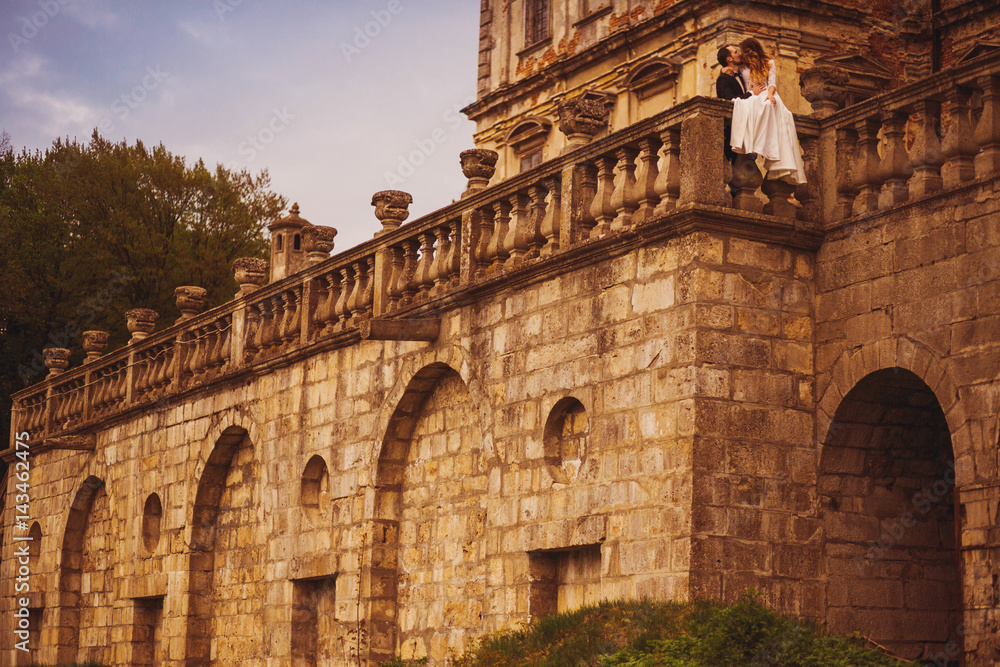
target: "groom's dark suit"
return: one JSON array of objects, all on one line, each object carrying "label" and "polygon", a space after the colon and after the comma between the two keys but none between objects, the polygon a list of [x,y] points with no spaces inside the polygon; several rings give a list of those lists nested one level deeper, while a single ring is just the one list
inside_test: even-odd
[{"label": "groom's dark suit", "polygon": [[[731,75],[724,73],[720,73],[716,86],[717,97],[722,99],[731,100],[737,98],[743,99],[751,97],[751,93],[745,89],[742,78],[739,74]],[[735,158],[735,154],[732,152],[730,144],[731,129],[728,123],[725,130],[724,147],[725,157],[732,162]]]}]

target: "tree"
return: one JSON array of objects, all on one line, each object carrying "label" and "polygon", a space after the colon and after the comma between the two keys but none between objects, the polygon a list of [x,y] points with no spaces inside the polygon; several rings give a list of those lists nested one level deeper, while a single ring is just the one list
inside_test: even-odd
[{"label": "tree", "polygon": [[0,147],[0,270],[5,277],[5,299],[0,300],[0,403],[2,438],[9,437],[10,395],[45,376],[41,353],[43,347],[74,348],[73,363],[81,361],[81,333],[89,329],[111,331],[109,350],[127,342],[124,312],[133,307],[149,307],[160,313],[158,329],[171,325],[178,315],[173,290],[182,284],[206,287],[208,307],[231,300],[237,289],[230,266],[237,257],[267,257],[263,226],[276,219],[288,202],[270,190],[269,175],[229,170],[219,165],[212,171],[200,160],[188,167],[183,157],[172,155],[162,144],[150,149],[143,144],[111,143],[94,132],[89,144],[58,140],[44,152],[16,152]]}]

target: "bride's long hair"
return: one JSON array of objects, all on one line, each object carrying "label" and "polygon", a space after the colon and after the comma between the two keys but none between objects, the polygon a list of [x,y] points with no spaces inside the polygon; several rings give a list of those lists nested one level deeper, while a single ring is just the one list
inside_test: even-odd
[{"label": "bride's long hair", "polygon": [[742,63],[750,70],[750,80],[752,84],[761,84],[767,81],[769,73],[769,58],[760,42],[754,38],[748,38],[739,43],[739,47],[742,52]]}]

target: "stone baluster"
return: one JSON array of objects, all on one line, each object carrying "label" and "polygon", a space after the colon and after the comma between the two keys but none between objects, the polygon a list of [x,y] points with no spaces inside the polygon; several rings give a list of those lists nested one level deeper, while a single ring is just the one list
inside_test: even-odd
[{"label": "stone baluster", "polygon": [[612,229],[620,229],[631,225],[633,216],[638,206],[638,197],[636,191],[636,159],[640,150],[630,146],[623,146],[614,151],[617,161],[613,183],[614,188],[609,203],[615,214],[612,225]]},{"label": "stone baluster", "polygon": [[126,312],[127,323],[127,327],[132,336],[128,344],[135,344],[145,339],[152,332],[159,315],[156,311],[144,308],[135,308]]},{"label": "stone baluster", "polygon": [[837,197],[832,218],[836,221],[845,220],[853,216],[854,204],[858,191],[852,170],[856,168],[852,156],[856,151],[858,137],[852,128],[837,128],[836,133],[836,193]]},{"label": "stone baluster", "polygon": [[561,198],[561,180],[559,176],[550,176],[543,183],[546,193],[546,197],[543,203],[544,211],[539,224],[539,235],[545,240],[539,251],[539,256],[548,257],[559,251],[560,245],[562,205]]},{"label": "stone baluster", "polygon": [[471,149],[460,152],[460,161],[463,173],[468,180],[467,190],[462,194],[462,198],[468,197],[488,187],[489,182],[495,172],[499,154],[495,151],[487,149]]},{"label": "stone baluster", "polygon": [[350,297],[353,291],[354,285],[354,275],[350,266],[344,266],[339,271],[340,278],[339,283],[341,287],[336,306],[336,324],[338,328],[342,328],[350,317],[351,313],[349,306]]},{"label": "stone baluster", "polygon": [[588,163],[578,165],[579,187],[578,208],[574,209],[579,230],[579,238],[573,238],[574,243],[593,237],[597,221],[592,214],[592,205],[596,196],[598,183],[597,175],[598,171],[596,166]]},{"label": "stone baluster", "polygon": [[510,201],[502,199],[494,203],[493,232],[487,250],[487,262],[490,269],[504,263],[508,256],[507,252],[504,246],[509,228],[511,205]]},{"label": "stone baluster", "polygon": [[909,198],[907,181],[913,172],[906,149],[905,128],[908,118],[908,112],[895,110],[883,112],[882,130],[886,143],[879,167],[879,173],[883,183],[879,199],[879,208],[884,209],[906,202]]},{"label": "stone baluster", "polygon": [[306,254],[307,265],[311,266],[319,263],[329,258],[329,254],[333,249],[335,245],[334,239],[338,232],[332,227],[311,225],[301,229],[302,246]]},{"label": "stone baluster", "polygon": [[1000,77],[993,75],[983,75],[976,80],[982,91],[982,113],[974,132],[974,137],[980,148],[980,153],[974,159],[977,178],[984,178],[1000,170]]},{"label": "stone baluster", "polygon": [[417,293],[417,285],[415,280],[417,269],[417,255],[419,247],[419,242],[415,239],[408,239],[403,241],[404,251],[404,262],[403,271],[401,276],[402,288],[402,296],[400,300],[400,306],[406,306],[412,304]]},{"label": "stone baluster", "polygon": [[83,332],[83,349],[86,351],[87,355],[83,363],[90,363],[99,359],[102,355],[108,344],[109,332],[93,330],[95,331],[87,331]]},{"label": "stone baluster", "polygon": [[387,233],[396,229],[406,220],[409,215],[408,207],[413,201],[412,196],[406,192],[394,190],[387,190],[375,193],[372,198],[371,205],[375,207],[375,215],[382,223],[383,227],[381,231],[377,232],[376,236]]},{"label": "stone baluster", "polygon": [[659,154],[661,163],[654,184],[654,189],[658,202],[654,210],[654,215],[663,215],[675,207],[679,197],[680,185],[680,132],[676,129],[667,129],[660,133],[661,144]]},{"label": "stone baluster", "polygon": [[475,247],[476,271],[477,276],[483,275],[489,267],[491,262],[490,255],[490,248],[493,238],[493,223],[495,215],[494,211],[492,207],[487,206],[478,210],[477,221],[478,234]]},{"label": "stone baluster", "polygon": [[547,241],[540,231],[546,208],[546,189],[542,183],[537,183],[529,187],[530,205],[528,215],[528,227],[527,234],[529,245],[526,258],[531,259],[539,257],[541,249]]},{"label": "stone baluster", "polygon": [[361,294],[360,310],[365,318],[371,317],[374,299],[375,279],[374,281],[375,260],[375,256],[368,256],[362,263],[362,268],[364,272],[364,288]]},{"label": "stone baluster", "polygon": [[322,309],[317,309],[318,316],[319,314],[321,327],[324,331],[331,326],[336,324],[337,320],[337,315],[336,306],[341,294],[341,281],[342,277],[340,271],[333,271],[325,276],[326,288],[326,297]]},{"label": "stone baluster", "polygon": [[461,260],[461,255],[463,242],[462,237],[462,218],[455,218],[449,224],[449,233],[450,241],[448,254],[444,265],[446,273],[446,280],[448,285],[457,286],[460,282]]},{"label": "stone baluster", "polygon": [[391,266],[389,287],[388,294],[390,310],[398,308],[403,294],[403,255],[404,251],[402,246],[396,245],[390,248],[390,262]]},{"label": "stone baluster", "polygon": [[447,285],[448,277],[447,264],[450,258],[451,244],[449,237],[450,228],[446,225],[441,225],[434,228],[433,232],[436,238],[436,251],[433,264],[431,268],[431,276],[433,283],[432,294],[437,295],[444,291]]},{"label": "stone baluster", "polygon": [[240,288],[234,298],[244,298],[257,290],[267,282],[269,262],[258,258],[239,258],[234,261],[232,267],[235,275],[235,279]]},{"label": "stone baluster", "polygon": [[856,128],[858,137],[855,160],[851,170],[854,178],[853,183],[858,193],[854,199],[852,215],[860,215],[878,210],[879,190],[882,183],[879,173],[879,165],[880,161],[877,150],[879,143],[878,133],[879,127],[878,122],[871,117],[857,121]]},{"label": "stone baluster", "polygon": [[282,340],[287,343],[293,343],[299,338],[301,329],[300,325],[301,321],[301,294],[299,288],[287,290],[282,293],[283,307],[287,313],[286,318],[288,323],[286,327],[285,335]]},{"label": "stone baluster", "polygon": [[420,246],[420,255],[416,270],[415,283],[418,291],[417,298],[424,298],[428,295],[433,285],[432,268],[435,257],[435,249],[434,244],[436,239],[432,232],[424,232],[419,234]]},{"label": "stone baluster", "polygon": [[42,354],[45,367],[48,369],[47,379],[55,377],[65,372],[68,367],[71,350],[64,348],[58,348],[50,347],[43,349]]},{"label": "stone baluster", "polygon": [[364,263],[361,261],[357,261],[351,264],[353,276],[352,287],[350,295],[348,299],[347,309],[350,313],[349,318],[353,320],[362,314],[362,299],[364,276]]},{"label": "stone baluster", "polygon": [[647,137],[639,140],[638,166],[635,176],[635,184],[634,193],[637,204],[637,208],[632,217],[634,222],[639,223],[652,218],[659,199],[656,190],[656,183],[658,176],[658,153],[659,143],[654,137]]},{"label": "stone baluster", "polygon": [[615,217],[616,211],[611,205],[611,198],[614,191],[614,168],[617,163],[615,158],[608,156],[596,158],[595,162],[597,169],[597,185],[590,211],[592,217],[596,222],[596,226],[591,232],[591,237],[599,237],[608,234],[611,230],[611,224]]},{"label": "stone baluster", "polygon": [[912,197],[921,197],[941,190],[943,185],[940,169],[944,161],[939,138],[938,129],[941,106],[939,102],[929,99],[924,99],[913,104],[914,113],[915,139],[910,151],[910,159],[913,169],[913,175],[909,182],[909,192]]},{"label": "stone baluster", "polygon": [[286,338],[289,321],[289,312],[282,294],[275,294],[269,298],[272,312],[272,321],[269,330],[270,338],[268,342],[268,347],[277,346]]},{"label": "stone baluster", "polygon": [[807,182],[803,184],[797,184],[794,188],[795,197],[801,204],[801,208],[796,215],[799,219],[819,223],[822,218],[821,206],[819,194],[820,190],[821,169],[820,160],[820,138],[816,136],[803,136],[800,141],[803,152],[803,161]]},{"label": "stone baluster", "polygon": [[795,185],[780,179],[765,179],[760,187],[769,200],[763,207],[763,213],[778,217],[795,219],[796,215],[796,208],[791,202],[791,198],[795,191]]},{"label": "stone baluster", "polygon": [[527,252],[530,248],[530,224],[527,209],[529,200],[528,195],[521,191],[510,196],[510,220],[504,240],[503,248],[507,256],[504,264],[508,267],[512,267],[522,262]]},{"label": "stone baluster", "polygon": [[974,136],[975,131],[971,122],[970,109],[971,89],[956,85],[948,91],[947,98],[950,115],[950,121],[941,146],[942,154],[947,160],[941,168],[943,188],[952,188],[975,178],[976,172],[974,161],[979,149]]},{"label": "stone baluster", "polygon": [[761,188],[764,181],[763,175],[758,167],[755,154],[738,154],[734,165],[731,186],[733,190],[733,207],[740,210],[757,213],[763,212],[764,208],[763,202],[756,195],[757,190]]}]

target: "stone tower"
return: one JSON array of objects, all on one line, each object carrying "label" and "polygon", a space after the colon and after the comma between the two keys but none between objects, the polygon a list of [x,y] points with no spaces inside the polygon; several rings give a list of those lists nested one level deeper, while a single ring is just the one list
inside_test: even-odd
[{"label": "stone tower", "polygon": [[[481,146],[460,155],[469,187],[456,202],[409,221],[410,194],[390,190],[373,195],[375,238],[326,258],[335,232],[307,226],[296,210],[272,227],[272,282],[265,284],[263,262],[237,260],[242,295],[152,334],[155,312],[132,313],[133,343],[105,354],[101,332],[87,332],[88,362],[69,369],[70,349],[47,349],[48,378],[15,394],[2,519],[0,646],[3,664],[99,661],[112,665],[362,665],[374,667],[398,654],[442,667],[484,633],[607,598],[734,599],[751,586],[776,610],[813,619],[837,632],[859,631],[899,655],[939,665],[1000,665],[1000,110],[1000,8],[985,2],[614,0],[483,0],[479,101],[469,107]],[[783,97],[792,98],[808,182],[795,186],[765,176],[751,158],[740,158],[733,187],[722,141],[733,105],[710,97],[717,48],[755,34],[776,54]]]},{"label": "stone tower", "polygon": [[288,216],[278,220],[268,226],[271,238],[270,257],[270,282],[278,281],[301,270],[306,264],[306,251],[303,245],[302,229],[312,226],[310,222],[300,217],[298,204],[294,203]]}]

